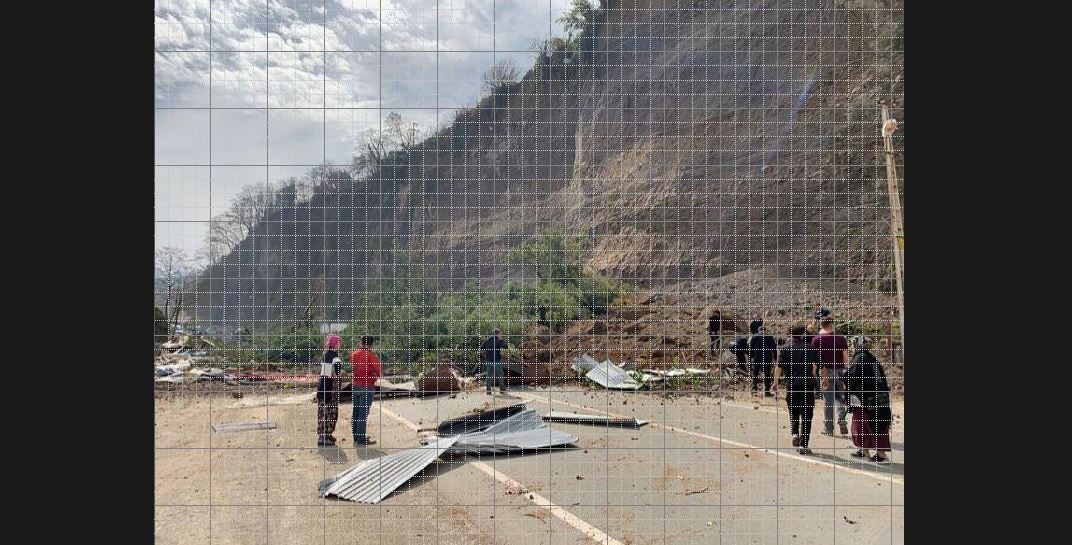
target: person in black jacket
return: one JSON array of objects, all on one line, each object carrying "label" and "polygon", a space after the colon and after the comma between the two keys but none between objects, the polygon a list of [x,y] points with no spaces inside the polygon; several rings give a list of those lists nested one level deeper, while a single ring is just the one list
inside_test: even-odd
[{"label": "person in black jacket", "polygon": [[[849,341],[850,350],[853,354],[850,361],[850,365],[843,378],[852,416],[851,436],[854,444],[859,449],[851,455],[858,458],[867,458],[876,463],[888,463],[891,446],[889,429],[892,421],[889,388],[882,366],[871,352],[869,338],[862,336],[854,336]],[[876,453],[869,457],[869,449],[875,449]]]},{"label": "person in black jacket", "polygon": [[806,326],[798,325],[790,330],[791,340],[782,348],[778,357],[778,364],[774,371],[772,390],[776,392],[779,386],[778,382],[781,376],[786,376],[786,398],[791,423],[792,443],[794,447],[798,447],[798,453],[805,455],[813,453],[808,447],[818,384],[817,372],[820,359],[817,349],[805,342]]},{"label": "person in black jacket", "polygon": [[762,320],[755,320],[749,325],[752,334],[748,341],[748,349],[749,357],[752,363],[752,392],[754,396],[757,392],[760,372],[763,373],[764,395],[768,397],[775,395],[771,392],[773,366],[776,359],[778,346],[775,338],[767,333]]},{"label": "person in black jacket", "polygon": [[498,384],[500,393],[506,393],[506,385],[504,372],[502,362],[502,349],[508,348],[508,344],[501,338],[501,328],[495,328],[492,336],[488,337],[482,344],[480,349],[484,356],[486,364],[486,375],[485,382],[487,395],[492,395],[492,389],[495,384]]},{"label": "person in black jacket", "polygon": [[339,357],[338,351],[342,344],[342,338],[337,335],[329,335],[325,340],[323,353],[316,394],[317,406],[317,424],[318,446],[335,446],[336,440],[333,434],[337,423],[340,392],[339,378],[342,371],[342,361]]},{"label": "person in black jacket", "polygon": [[748,361],[748,337],[736,337],[729,343],[728,348],[735,358],[736,362],[736,366],[734,370],[734,375],[746,373],[750,373]]},{"label": "person in black jacket", "polygon": [[722,348],[722,320],[720,310],[714,309],[708,320],[708,328],[710,343],[710,349],[712,357],[717,359]]}]

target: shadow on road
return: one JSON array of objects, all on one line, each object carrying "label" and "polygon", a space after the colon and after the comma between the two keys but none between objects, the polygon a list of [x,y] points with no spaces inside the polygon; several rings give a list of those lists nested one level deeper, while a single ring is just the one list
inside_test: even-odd
[{"label": "shadow on road", "polygon": [[349,462],[349,459],[344,450],[336,445],[337,446],[323,447],[317,447],[317,453],[331,464],[345,464]]},{"label": "shadow on road", "polygon": [[424,469],[393,492],[392,495],[400,494],[405,491],[422,485],[465,465],[465,461],[462,457],[445,455],[441,458],[437,459],[430,465]]}]

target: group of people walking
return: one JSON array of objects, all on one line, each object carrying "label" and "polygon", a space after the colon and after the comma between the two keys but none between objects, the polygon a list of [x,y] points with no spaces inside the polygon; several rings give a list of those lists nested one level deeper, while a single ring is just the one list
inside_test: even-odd
[{"label": "group of people walking", "polygon": [[[382,365],[377,355],[372,351],[373,339],[367,336],[362,336],[358,349],[350,354],[349,361],[352,366],[352,381],[351,386],[353,409],[351,421],[354,446],[373,445],[376,441],[367,435],[366,430],[368,417],[373,400],[376,381],[383,376]],[[339,356],[342,345],[342,337],[338,335],[328,335],[325,340],[316,396],[317,404],[317,426],[318,446],[333,446],[337,441],[333,434],[336,428],[341,390],[342,360]]]},{"label": "group of people walking", "polygon": [[[823,309],[815,314],[818,330],[797,324],[789,329],[789,341],[781,344],[767,330],[762,320],[752,320],[748,337],[735,339],[727,348],[735,354],[739,365],[750,359],[753,393],[758,391],[759,374],[763,375],[764,396],[775,396],[784,377],[793,446],[803,455],[812,454],[809,445],[816,398],[821,392],[824,402],[824,434],[833,435],[835,418],[842,435],[850,435],[858,450],[851,455],[883,464],[889,462],[891,413],[889,386],[881,365],[871,351],[869,338],[857,335],[849,339],[836,333],[834,319]],[[366,428],[377,380],[383,376],[382,363],[372,350],[373,338],[363,335],[358,348],[348,356],[352,369],[352,432],[355,446],[371,445],[376,441],[367,435]],[[343,360],[339,357],[343,341],[340,335],[328,335],[325,340],[316,397],[318,446],[336,445],[334,433],[338,418]],[[488,395],[496,385],[502,393],[507,390],[502,362],[502,350],[508,347],[497,328],[480,346],[487,366],[485,384]],[[718,354],[722,348],[722,331],[726,328],[717,309],[709,319],[712,352]],[[851,431],[846,420],[849,413],[853,416]]]},{"label": "group of people walking", "polygon": [[[821,392],[824,403],[824,434],[833,436],[835,416],[841,435],[850,435],[857,450],[851,456],[888,464],[891,449],[889,431],[892,421],[889,388],[882,366],[870,350],[870,340],[864,336],[855,336],[850,339],[836,333],[834,320],[827,309],[821,309],[813,316],[819,328],[796,325],[790,328],[788,341],[780,350],[778,341],[767,332],[762,320],[753,320],[749,327],[750,336],[734,339],[727,347],[734,355],[739,367],[751,364],[752,392],[758,393],[759,375],[763,374],[764,396],[774,396],[778,390],[780,379],[785,378],[786,398],[791,423],[792,443],[801,455],[811,454],[809,442],[816,398]],[[716,356],[722,348],[722,331],[726,329],[720,314],[716,309],[708,320],[712,351]],[[852,418],[851,431],[846,419],[851,412]]]}]

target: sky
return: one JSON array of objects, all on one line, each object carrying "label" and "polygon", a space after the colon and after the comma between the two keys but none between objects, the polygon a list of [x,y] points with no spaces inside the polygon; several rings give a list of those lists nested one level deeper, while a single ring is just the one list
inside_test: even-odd
[{"label": "sky", "polygon": [[157,0],[155,7],[155,245],[178,247],[193,255],[202,247],[210,218],[221,213],[243,185],[266,184],[304,173],[310,166],[323,163],[348,164],[356,151],[379,129],[381,120],[394,110],[430,133],[449,121],[458,107],[473,106],[482,94],[481,74],[497,59],[512,58],[523,72],[533,64],[533,42],[563,34],[555,20],[565,11],[569,0],[351,0],[337,1],[212,0],[210,13],[208,0]]}]

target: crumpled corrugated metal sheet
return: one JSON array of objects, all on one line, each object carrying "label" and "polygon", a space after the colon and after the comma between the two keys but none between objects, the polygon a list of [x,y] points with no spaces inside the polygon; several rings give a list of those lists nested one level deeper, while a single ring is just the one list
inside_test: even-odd
[{"label": "crumpled corrugated metal sheet", "polygon": [[431,440],[428,445],[365,461],[331,479],[322,482],[319,488],[322,497],[332,497],[362,503],[378,503],[403,484],[418,474],[456,443],[460,437],[446,437]]},{"label": "crumpled corrugated metal sheet", "polygon": [[541,449],[576,444],[578,437],[549,428],[537,412],[520,404],[444,422],[439,428],[472,430],[476,425],[484,429],[457,435],[434,437],[424,446],[365,461],[331,479],[320,482],[319,491],[322,496],[364,503],[377,503],[418,474],[446,451],[476,454],[501,453]]},{"label": "crumpled corrugated metal sheet", "polygon": [[692,368],[674,368],[665,370],[651,369],[643,369],[642,372],[648,374],[666,377],[697,376],[708,375],[711,371],[708,369]]},{"label": "crumpled corrugated metal sheet", "polygon": [[443,421],[436,427],[436,433],[441,436],[457,435],[485,430],[495,424],[526,409],[524,402],[519,404],[498,408]]},{"label": "crumpled corrugated metal sheet", "polygon": [[639,427],[648,424],[648,421],[640,420],[633,418],[623,418],[581,414],[559,411],[551,411],[543,417],[544,421],[583,424],[630,427]]},{"label": "crumpled corrugated metal sheet", "polygon": [[494,424],[483,431],[459,436],[452,450],[475,454],[486,454],[543,449],[574,444],[579,440],[576,436],[549,428],[537,412],[531,409],[526,409]]},{"label": "crumpled corrugated metal sheet", "polygon": [[640,388],[641,384],[637,381],[623,369],[613,364],[609,359],[590,369],[585,376],[589,379],[606,388],[611,389],[621,389],[636,390]]},{"label": "crumpled corrugated metal sheet", "polygon": [[462,436],[459,441],[453,446],[451,450],[475,454],[498,454],[521,451],[545,449],[555,447],[573,445],[578,441],[576,436],[547,427],[539,429],[520,431],[501,434],[491,434],[481,433],[470,436]]},{"label": "crumpled corrugated metal sheet", "polygon": [[586,353],[579,357],[571,364],[571,368],[576,372],[580,374],[584,374],[600,363],[597,360]]}]

